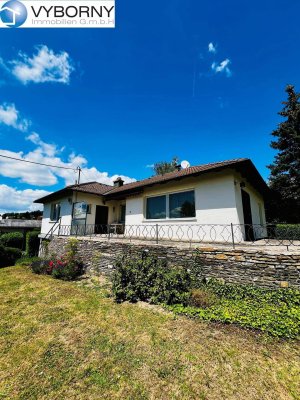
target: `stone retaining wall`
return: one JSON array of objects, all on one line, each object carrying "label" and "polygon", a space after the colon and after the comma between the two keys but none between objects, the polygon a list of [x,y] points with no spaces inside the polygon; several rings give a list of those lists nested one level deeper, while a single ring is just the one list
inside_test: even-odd
[{"label": "stone retaining wall", "polygon": [[[116,257],[129,251],[133,254],[140,255],[143,251],[147,251],[150,255],[166,258],[170,264],[183,266],[190,268],[196,264],[200,272],[202,277],[222,279],[226,282],[246,284],[254,284],[263,287],[279,287],[294,286],[300,288],[300,254],[276,253],[253,250],[235,250],[210,247],[189,248],[177,246],[172,246],[158,245],[150,243],[132,243],[116,241],[96,241],[84,239],[79,239],[78,243],[79,253],[83,260],[88,274],[99,274],[103,273],[108,274],[112,271]],[[67,238],[56,237],[52,240],[49,246],[49,251],[59,254],[63,253]]]}]

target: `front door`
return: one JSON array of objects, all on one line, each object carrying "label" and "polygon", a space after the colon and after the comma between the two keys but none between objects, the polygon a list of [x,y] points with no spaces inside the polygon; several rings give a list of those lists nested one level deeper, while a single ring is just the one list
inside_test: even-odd
[{"label": "front door", "polygon": [[126,205],[121,205],[120,208],[120,223],[125,224],[126,210]]},{"label": "front door", "polygon": [[102,233],[107,233],[108,217],[108,207],[104,206],[98,206],[97,204],[96,208],[95,223],[95,233],[101,234]]},{"label": "front door", "polygon": [[245,231],[245,240],[248,241],[253,241],[254,239],[253,225],[252,218],[251,205],[250,196],[246,191],[242,189],[241,191],[242,197],[243,213],[244,217]]}]

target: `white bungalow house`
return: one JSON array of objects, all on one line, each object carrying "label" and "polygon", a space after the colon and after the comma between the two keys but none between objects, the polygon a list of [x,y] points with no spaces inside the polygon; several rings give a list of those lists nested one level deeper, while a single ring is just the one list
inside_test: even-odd
[{"label": "white bungalow house", "polygon": [[231,241],[233,235],[236,241],[252,240],[267,236],[264,225],[266,224],[264,198],[268,193],[268,187],[250,159],[243,158],[190,167],[139,181],[126,184],[119,177],[112,186],[94,182],[71,185],[35,201],[44,204],[44,211],[41,230],[41,237],[52,235],[109,235],[158,239],[171,239],[201,241]]}]

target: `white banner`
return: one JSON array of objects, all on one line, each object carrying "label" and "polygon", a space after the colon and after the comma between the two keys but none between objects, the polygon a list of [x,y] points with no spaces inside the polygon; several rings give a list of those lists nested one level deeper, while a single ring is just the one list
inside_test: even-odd
[{"label": "white banner", "polygon": [[62,1],[56,0],[10,0],[8,1],[0,1],[0,28],[115,28],[115,0],[66,0]]}]

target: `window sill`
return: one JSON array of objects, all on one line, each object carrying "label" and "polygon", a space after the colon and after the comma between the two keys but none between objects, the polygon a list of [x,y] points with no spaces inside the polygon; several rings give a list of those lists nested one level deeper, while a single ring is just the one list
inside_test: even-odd
[{"label": "window sill", "polygon": [[150,220],[145,219],[141,222],[144,223],[156,223],[160,222],[164,223],[173,222],[197,222],[197,218],[193,217],[194,218],[178,218],[160,219],[148,219]]}]

